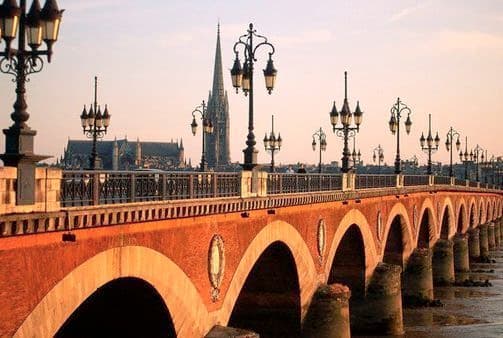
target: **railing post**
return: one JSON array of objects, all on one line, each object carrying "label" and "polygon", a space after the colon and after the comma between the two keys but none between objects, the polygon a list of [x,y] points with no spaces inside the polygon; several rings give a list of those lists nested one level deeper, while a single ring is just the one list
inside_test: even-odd
[{"label": "railing post", "polygon": [[194,197],[194,176],[193,174],[189,174],[189,180],[188,187],[189,199],[193,199]]},{"label": "railing post", "polygon": [[161,180],[162,178],[161,187],[161,200],[166,200],[167,190],[167,178],[165,173],[161,174]]},{"label": "railing post", "polygon": [[99,192],[100,194],[99,187],[99,174],[95,172],[92,174],[93,186],[93,205],[99,205]]},{"label": "railing post", "polygon": [[130,195],[131,193],[130,200],[131,202],[135,202],[136,198],[136,177],[134,173],[131,173],[130,176]]},{"label": "railing post", "polygon": [[455,185],[455,177],[450,177],[450,185],[453,186]]},{"label": "railing post", "polygon": [[428,185],[431,186],[435,185],[434,184],[434,177],[433,175],[429,175],[428,178],[429,182],[428,180]]},{"label": "railing post", "polygon": [[214,173],[212,178],[213,182],[213,196],[214,198],[218,197],[218,185],[217,187],[218,179],[218,174]]}]

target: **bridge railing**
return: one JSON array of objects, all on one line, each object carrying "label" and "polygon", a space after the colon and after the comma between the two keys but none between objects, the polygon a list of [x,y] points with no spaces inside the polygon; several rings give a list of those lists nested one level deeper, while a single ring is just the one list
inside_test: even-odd
[{"label": "bridge railing", "polygon": [[356,175],[355,182],[355,189],[381,188],[384,187],[397,187],[397,175]]},{"label": "bridge railing", "polygon": [[466,180],[462,180],[462,179],[455,178],[454,183],[454,185],[459,186],[465,186],[467,185],[467,181]]},{"label": "bridge railing", "polygon": [[276,194],[294,193],[324,191],[337,190],[342,190],[342,175],[338,174],[298,174],[276,173],[272,173],[267,175],[267,194],[273,195]]},{"label": "bridge railing", "polygon": [[240,189],[241,185],[239,173],[213,173],[207,172],[203,173],[185,172],[138,172],[116,171],[64,171],[61,186],[61,203],[63,207],[126,203],[136,202],[206,198],[240,196]]},{"label": "bridge railing", "polygon": [[403,178],[403,185],[406,186],[414,186],[429,185],[430,180],[429,176],[421,175],[404,175]]},{"label": "bridge railing", "polygon": [[434,178],[434,184],[446,185],[450,185],[451,183],[451,177],[447,176],[433,176]]}]

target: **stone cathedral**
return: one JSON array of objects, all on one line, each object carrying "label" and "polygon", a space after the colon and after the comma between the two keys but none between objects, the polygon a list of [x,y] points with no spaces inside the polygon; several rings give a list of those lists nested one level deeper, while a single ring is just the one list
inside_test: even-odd
[{"label": "stone cathedral", "polygon": [[222,169],[230,164],[229,131],[229,109],[227,93],[224,89],[220,36],[220,25],[218,25],[213,80],[213,84],[212,89],[209,94],[207,113],[214,126],[214,130],[212,134],[208,134],[206,140],[205,151],[208,164],[208,167],[217,170]]}]

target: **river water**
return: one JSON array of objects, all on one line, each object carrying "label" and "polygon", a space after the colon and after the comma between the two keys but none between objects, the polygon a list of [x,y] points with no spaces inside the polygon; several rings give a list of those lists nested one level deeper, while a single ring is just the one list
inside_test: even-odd
[{"label": "river water", "polygon": [[404,323],[406,334],[402,337],[411,338],[469,338],[473,337],[488,338],[503,337],[503,251],[494,251],[490,255],[497,263],[481,264],[472,264],[471,269],[477,273],[470,273],[470,277],[474,280],[484,281],[488,279],[493,287],[445,287],[435,288],[435,298],[440,299],[444,306],[440,307],[428,308],[404,309]]}]

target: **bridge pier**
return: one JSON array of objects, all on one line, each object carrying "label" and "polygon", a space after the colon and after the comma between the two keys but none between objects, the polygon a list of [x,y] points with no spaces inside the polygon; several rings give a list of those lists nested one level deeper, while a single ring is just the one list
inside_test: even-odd
[{"label": "bridge pier", "polygon": [[494,222],[490,222],[488,225],[488,242],[489,250],[493,251],[496,247],[495,240],[495,227]]},{"label": "bridge pier", "polygon": [[481,224],[480,227],[479,239],[480,243],[480,257],[483,259],[489,256],[489,252],[488,231],[488,225],[486,224]]},{"label": "bridge pier", "polygon": [[332,284],[328,285],[324,284],[319,287],[313,296],[310,306],[305,318],[302,331],[302,337],[309,338],[323,337],[332,338],[351,338],[350,327],[349,300],[351,293],[348,287],[341,284]]},{"label": "bridge pier", "polygon": [[463,281],[468,279],[468,273],[470,269],[469,264],[469,255],[468,236],[465,234],[457,234],[454,238],[454,244],[453,248],[454,254],[454,261],[455,279],[458,281]]},{"label": "bridge pier", "polygon": [[222,326],[216,325],[206,334],[204,338],[259,338],[259,335],[256,333],[251,331]]},{"label": "bridge pier", "polygon": [[384,263],[379,263],[375,269],[367,290],[365,299],[359,306],[355,305],[352,309],[352,317],[357,318],[352,328],[353,334],[360,335],[400,335],[404,334],[403,323],[401,289],[401,266]]},{"label": "bridge pier", "polygon": [[495,244],[495,246],[497,250],[500,246],[501,240],[501,224],[499,219],[494,222]]},{"label": "bridge pier", "polygon": [[409,258],[403,275],[402,295],[405,306],[408,304],[417,304],[433,300],[433,286],[432,263],[432,256],[430,248],[416,248]]},{"label": "bridge pier", "polygon": [[469,230],[468,241],[469,251],[469,255],[470,261],[475,261],[479,259],[480,257],[480,245],[479,234],[480,230],[476,228]]},{"label": "bridge pier", "polygon": [[439,239],[435,244],[433,250],[433,284],[436,286],[448,285],[454,283],[455,278],[454,271],[453,246],[453,241],[443,239]]}]

